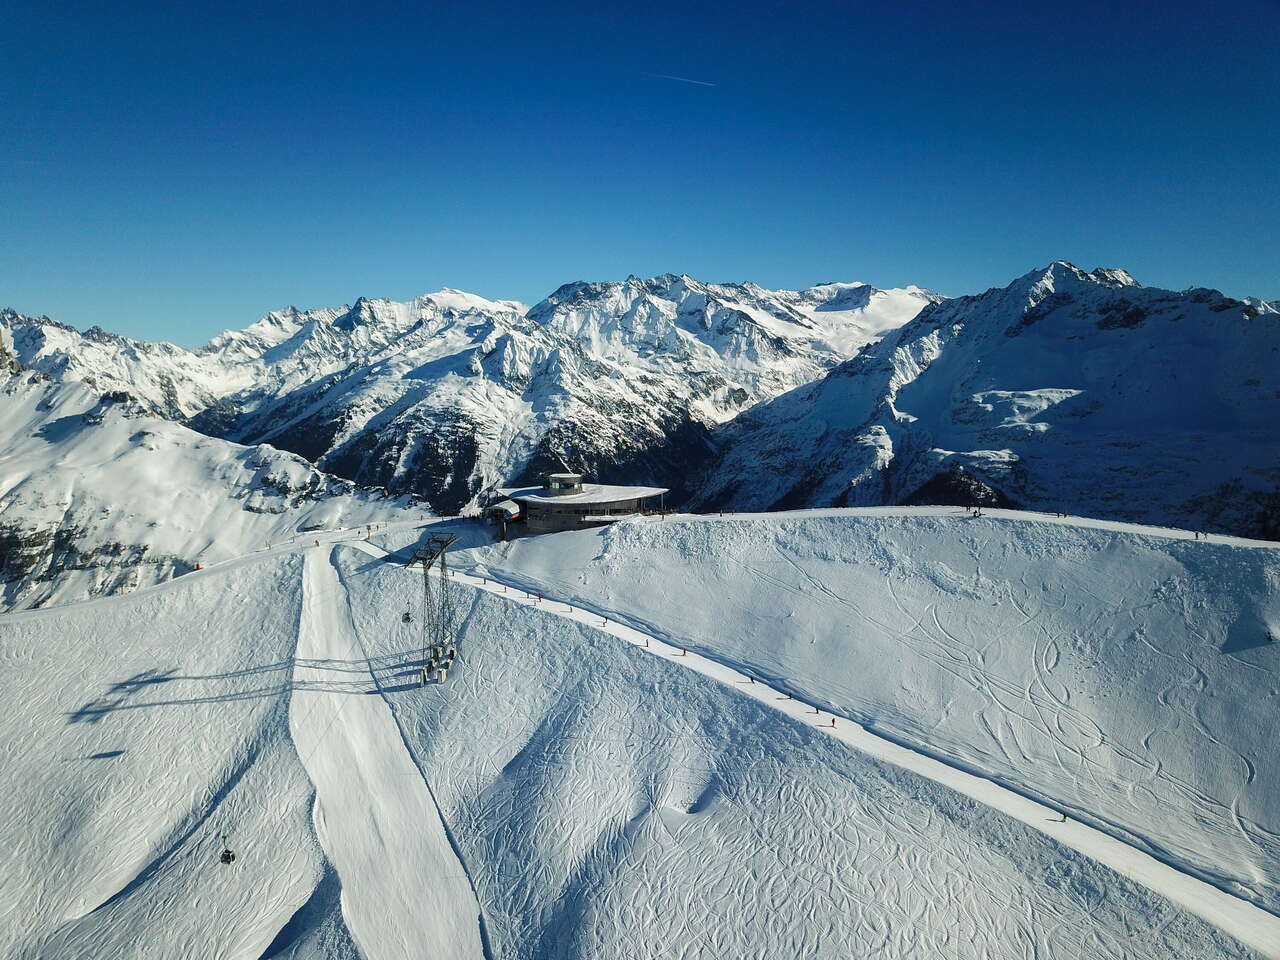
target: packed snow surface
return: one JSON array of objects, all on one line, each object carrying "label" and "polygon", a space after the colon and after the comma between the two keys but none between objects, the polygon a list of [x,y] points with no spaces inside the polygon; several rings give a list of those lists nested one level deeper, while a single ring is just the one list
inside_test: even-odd
[{"label": "packed snow surface", "polygon": [[1280,548],[1241,541],[1200,541],[1185,533],[1000,510],[976,519],[953,507],[880,509],[624,521],[607,529],[531,537],[470,552],[475,568],[617,618],[772,682],[887,735],[1041,797],[1257,903],[1280,913],[1280,726]]},{"label": "packed snow surface", "polygon": [[[1167,653],[1112,658],[1103,621],[1095,621],[1098,663],[1123,663],[1136,720],[1129,727],[1059,683],[1058,665],[1042,655],[1058,622],[1117,593],[1077,570],[1078,603],[1033,580],[1066,557],[1102,550],[1110,579],[1137,565],[1159,579],[1187,569],[1232,580],[1235,612],[1264,610],[1251,563],[1274,564],[1274,552],[1045,523],[1039,570],[1014,522],[900,517],[783,516],[760,520],[626,522],[604,533],[570,534],[477,549],[471,563],[580,599],[576,611],[494,584],[452,579],[461,615],[459,658],[446,683],[419,685],[420,625],[401,616],[418,602],[422,576],[350,532],[319,534],[127,596],[0,617],[0,688],[8,704],[0,829],[15,865],[0,876],[0,952],[20,956],[413,957],[856,956],[1217,958],[1277,955],[1264,940],[1245,947],[1203,917],[1001,811],[823,731],[831,712],[863,718],[861,709],[816,698],[872,696],[861,676],[912,686],[937,755],[975,737],[975,756],[992,758],[962,695],[929,672],[980,679],[1009,710],[1006,750],[1028,711],[1057,733],[1018,741],[1044,765],[1046,795],[1076,765],[1078,788],[1064,797],[1073,819],[1098,819],[1126,801],[1081,754],[1163,719],[1165,761],[1180,761],[1193,727],[1176,688],[1149,697],[1152,674],[1204,669],[1203,693],[1275,696],[1265,646],[1217,651],[1247,677],[1231,688],[1166,616],[1167,636],[1145,638]],[[1266,792],[1217,783],[1228,763],[1171,769],[1190,793],[1210,800],[1230,792],[1245,823],[1272,824]],[[1201,725],[1255,765],[1259,784],[1275,776],[1260,749],[1272,720],[1246,703],[1235,725],[1205,713]],[[669,638],[688,636],[710,658],[699,670],[644,649],[645,637],[589,615],[593,604]],[[1219,868],[1245,853],[1263,873],[1273,867],[1245,834],[1221,830],[1209,816]],[[751,675],[822,707],[820,718],[742,691]],[[1023,609],[979,646],[968,632],[985,596],[989,609]],[[854,606],[885,622],[905,655],[896,668],[884,653]],[[1143,782],[1175,803],[1174,820],[1192,801],[1157,773]],[[894,545],[927,543],[940,555],[908,564]],[[872,565],[880,575],[854,589],[838,572]],[[390,528],[380,541],[392,548],[417,538]],[[925,596],[953,635],[934,631]],[[452,524],[472,544],[484,538],[474,526]],[[797,553],[784,546],[805,531],[813,541]],[[219,863],[224,832],[236,861]],[[844,629],[818,627],[839,612]]]}]

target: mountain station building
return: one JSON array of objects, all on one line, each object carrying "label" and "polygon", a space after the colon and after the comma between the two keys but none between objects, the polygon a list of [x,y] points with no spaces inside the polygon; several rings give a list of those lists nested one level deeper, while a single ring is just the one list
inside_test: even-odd
[{"label": "mountain station building", "polygon": [[569,473],[548,474],[544,487],[499,489],[499,493],[507,499],[487,508],[486,513],[490,520],[501,524],[505,533],[507,523],[523,521],[528,533],[543,533],[580,529],[603,525],[643,513],[667,492],[668,488],[610,485],[583,483],[583,474]]}]

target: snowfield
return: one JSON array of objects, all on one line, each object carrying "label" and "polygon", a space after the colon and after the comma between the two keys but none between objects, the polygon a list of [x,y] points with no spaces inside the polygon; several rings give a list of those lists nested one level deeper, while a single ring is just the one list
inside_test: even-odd
[{"label": "snowfield", "polygon": [[[27,957],[693,957],[784,956],[1198,958],[1280,956],[1280,919],[1241,897],[1270,904],[1276,875],[1274,762],[1275,647],[1249,644],[1232,624],[1275,616],[1276,550],[1074,524],[928,514],[829,511],[764,517],[670,519],[474,548],[458,555],[478,574],[541,587],[547,599],[458,575],[459,659],[446,684],[418,685],[419,625],[401,618],[418,604],[421,574],[384,553],[417,539],[404,526],[362,543],[356,530],[313,536],[122,597],[0,617],[0,688],[11,706],[4,744],[0,831],[17,864],[0,877],[0,954]],[[922,774],[878,756],[848,718],[1007,783],[1040,774],[1027,793],[1066,805],[1063,839],[939,782],[947,768],[919,754]],[[1121,837],[1159,850],[1156,870],[1195,890],[1193,872],[1241,896],[1208,891],[1191,909],[1080,851],[1092,821],[1115,833],[1144,809],[1161,818]],[[1170,585],[1170,591],[1116,605],[1124,590]],[[1119,790],[1119,756],[1128,754],[1134,791]],[[689,664],[658,637],[706,655]],[[1205,612],[1194,605],[1215,588],[1225,593]],[[1194,609],[1201,637],[1178,628]],[[223,832],[237,860],[219,863]]]},{"label": "snowfield", "polygon": [[201,435],[174,422],[149,415],[126,397],[98,395],[79,382],[55,383],[30,370],[0,383],[0,600],[12,610],[137,589],[295,537],[303,530],[421,517],[429,511],[408,497],[392,498],[322,473],[300,458],[266,446],[246,447]]},{"label": "snowfield", "polygon": [[599,612],[743,670],[881,733],[1045,799],[1229,890],[1280,913],[1280,762],[1272,745],[1280,739],[1280,549],[1272,544],[1194,540],[1186,533],[1000,511],[976,518],[954,508],[882,508],[623,522],[607,529],[528,538],[468,552],[472,568]]}]

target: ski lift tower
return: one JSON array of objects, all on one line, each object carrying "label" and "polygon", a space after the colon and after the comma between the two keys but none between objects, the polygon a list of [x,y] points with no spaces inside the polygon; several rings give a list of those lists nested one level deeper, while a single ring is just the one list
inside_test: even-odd
[{"label": "ski lift tower", "polygon": [[[424,546],[415,548],[409,566],[419,562],[422,566],[423,582],[421,626],[423,654],[421,676],[424,687],[432,671],[439,667],[442,680],[451,665],[456,648],[453,643],[456,638],[456,615],[452,586],[447,565],[446,551],[458,538],[452,535],[433,535]],[[438,577],[432,577],[432,567],[438,571]],[[433,588],[433,579],[438,581]]]}]

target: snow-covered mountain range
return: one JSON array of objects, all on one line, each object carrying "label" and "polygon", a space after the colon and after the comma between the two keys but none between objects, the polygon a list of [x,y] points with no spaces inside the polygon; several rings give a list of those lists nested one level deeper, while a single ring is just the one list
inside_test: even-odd
[{"label": "snow-covered mountain range", "polygon": [[1206,288],[1175,292],[1139,286],[1124,270],[1085,271],[1062,261],[983,294],[938,302],[822,378],[754,408],[713,434],[722,455],[694,502],[703,509],[781,509],[805,506],[984,502],[1280,538],[1280,313],[1267,301],[1236,301]]},{"label": "snow-covered mountain range", "polygon": [[606,482],[653,483],[673,490],[670,502],[708,511],[811,506],[980,501],[1280,538],[1280,451],[1273,425],[1280,416],[1280,309],[1265,299],[1237,301],[1205,288],[1175,292],[1139,286],[1123,269],[1084,270],[1059,261],[978,296],[945,299],[918,287],[884,290],[860,283],[829,283],[798,291],[701,282],[683,275],[564,285],[533,308],[447,289],[406,302],[362,298],[349,308],[275,311],[245,330],[227,331],[199,350],[133,340],[95,329],[82,333],[52,320],[0,312],[0,332],[12,360],[57,381],[127,398],[149,416],[177,421],[208,437],[297,454],[324,472],[365,486],[418,495],[435,513],[454,513],[482,506],[495,486],[532,481],[550,469],[575,468]]},{"label": "snow-covered mountain range", "polygon": [[[405,303],[367,299],[337,310],[281,311],[194,351],[0,313],[0,662],[5,704],[0,835],[15,865],[0,874],[0,955],[288,958],[746,956],[1280,958],[1280,764],[1275,757],[1280,556],[1277,544],[1117,523],[1115,515],[1268,535],[1276,513],[1280,314],[1273,303],[1140,287],[1125,273],[1056,263],[975,298],[834,283],[794,292],[666,278],[565,286],[533,308],[446,290]],[[485,523],[427,515],[477,505],[492,486],[551,466],[682,489],[704,515],[628,517],[611,527],[500,542]],[[434,618],[452,607],[450,675],[423,682]],[[447,580],[405,566],[434,534],[457,535]],[[874,504],[976,499],[1087,516]],[[721,517],[711,513],[809,504],[861,507]]]},{"label": "snow-covered mountain range", "polygon": [[758,402],[810,381],[940,297],[918,288],[880,290],[865,284],[830,283],[799,291],[766,291],[753,284],[720,285],[670,275],[647,280],[565,285],[533,308],[447,290],[405,303],[364,299],[338,310],[276,311],[245,330],[225,333],[198,351],[122,338],[94,329],[82,334],[47,319],[4,313],[22,363],[56,378],[80,380],[102,391],[126,391],[156,415],[187,421],[201,432],[245,443],[264,443],[305,456],[323,469],[361,483],[422,494],[439,512],[457,512],[499,482],[531,480],[549,468],[573,465],[605,480],[652,480],[682,491],[692,468],[707,461],[709,429]]}]

